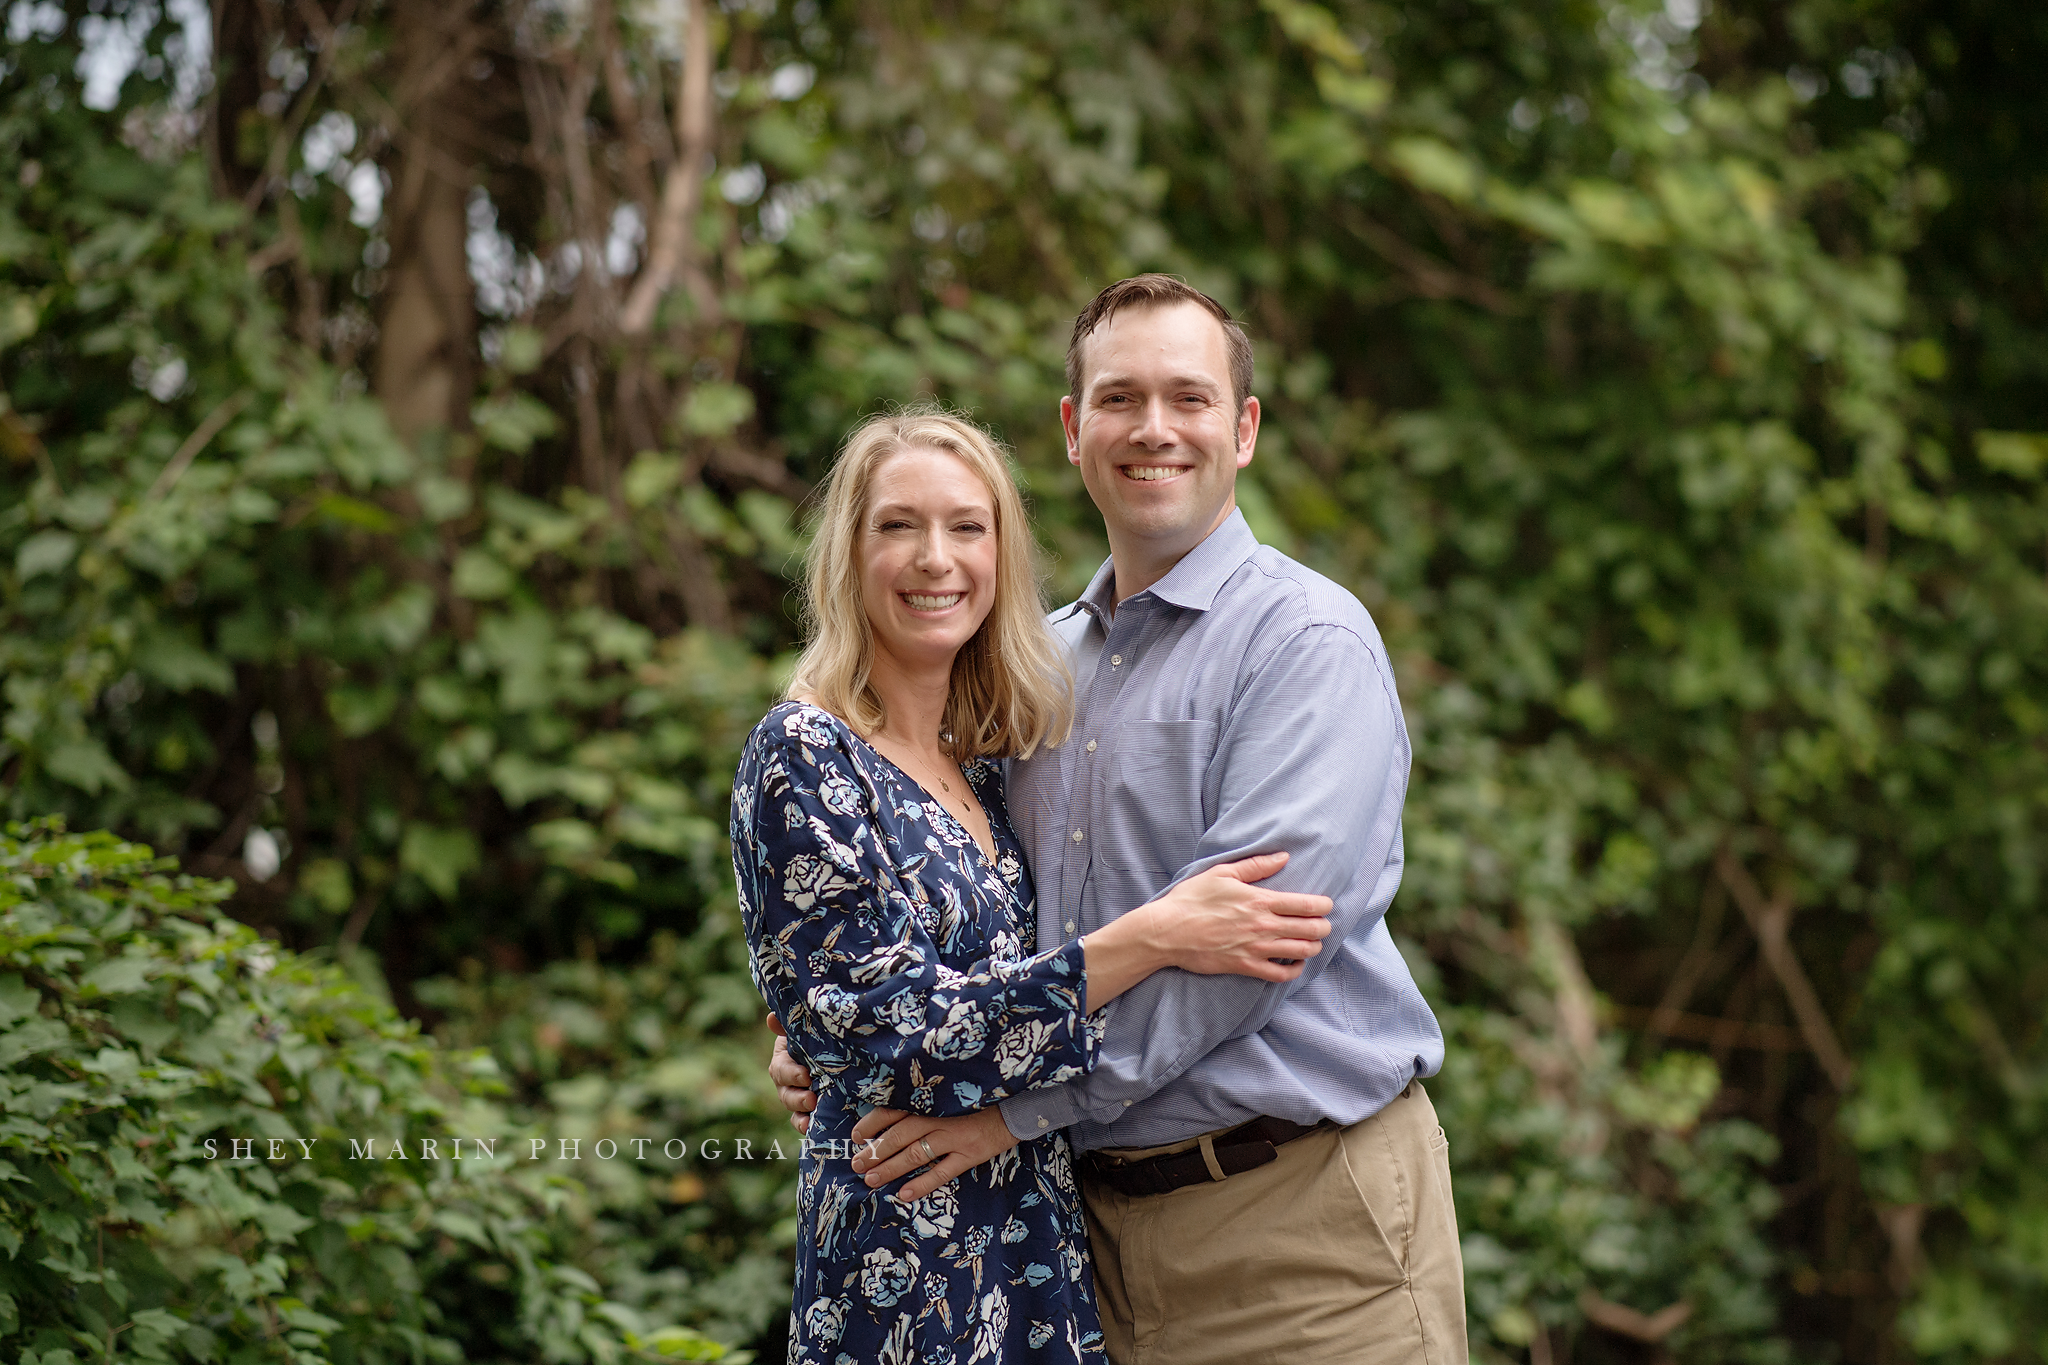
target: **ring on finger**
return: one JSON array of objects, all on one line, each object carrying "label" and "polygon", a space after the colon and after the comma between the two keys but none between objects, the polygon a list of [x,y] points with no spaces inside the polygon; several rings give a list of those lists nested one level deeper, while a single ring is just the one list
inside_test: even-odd
[{"label": "ring on finger", "polygon": [[935,1162],[938,1156],[929,1142],[928,1138],[921,1138],[918,1143],[918,1147],[927,1163]]}]

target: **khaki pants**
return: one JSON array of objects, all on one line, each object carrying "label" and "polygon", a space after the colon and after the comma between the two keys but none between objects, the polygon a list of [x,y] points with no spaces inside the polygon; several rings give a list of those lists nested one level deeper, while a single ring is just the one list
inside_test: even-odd
[{"label": "khaki pants", "polygon": [[[1125,1196],[1085,1176],[1082,1186],[1108,1354],[1114,1365],[1383,1365],[1467,1365],[1462,1263],[1450,1191],[1447,1141],[1419,1081],[1376,1114],[1345,1129],[1321,1129],[1280,1146],[1275,1161],[1241,1174],[1153,1196]],[[1143,1153],[1190,1149],[1192,1141]]]}]

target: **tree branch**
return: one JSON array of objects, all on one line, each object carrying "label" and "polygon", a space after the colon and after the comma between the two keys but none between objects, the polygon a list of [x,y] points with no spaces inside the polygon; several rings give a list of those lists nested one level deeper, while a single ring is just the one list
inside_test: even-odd
[{"label": "tree branch", "polygon": [[1793,900],[1789,889],[1769,900],[1741,862],[1725,845],[1716,855],[1714,868],[1756,934],[1763,958],[1780,983],[1806,1041],[1838,1091],[1848,1090],[1855,1070],[1788,939]]},{"label": "tree branch", "polygon": [[332,69],[339,46],[339,34],[353,16],[357,0],[345,0],[333,24],[328,26],[322,13],[307,0],[302,0],[299,10],[320,40],[320,50],[313,72],[270,147],[262,174],[245,196],[244,207],[253,211],[283,172],[292,147]]},{"label": "tree branch", "polygon": [[[688,258],[694,221],[702,201],[703,180],[712,131],[711,57],[710,26],[705,0],[688,0],[688,25],[680,94],[675,116],[678,154],[666,178],[659,213],[651,226],[648,262],[634,285],[620,316],[620,329],[628,337],[647,333],[660,301],[681,274],[695,275]],[[708,282],[702,282],[701,295],[709,295]],[[693,292],[698,292],[699,280],[691,279]]]},{"label": "tree branch", "polygon": [[1588,1289],[1580,1295],[1578,1304],[1587,1319],[1595,1325],[1637,1341],[1652,1344],[1660,1342],[1690,1318],[1695,1308],[1690,1301],[1681,1299],[1650,1315],[1604,1299],[1593,1290]]},{"label": "tree branch", "polygon": [[646,140],[640,103],[620,44],[616,17],[610,0],[598,0],[593,9],[593,22],[600,45],[599,58],[614,122],[627,147],[622,169],[629,194],[640,208],[645,222],[650,223],[656,210],[656,194],[653,175],[654,155]]},{"label": "tree branch", "polygon": [[1371,249],[1402,272],[1415,292],[1428,299],[1463,298],[1501,316],[1515,312],[1514,303],[1505,293],[1487,281],[1461,271],[1407,242],[1403,237],[1355,210],[1347,210],[1340,215],[1345,226]]},{"label": "tree branch", "polygon": [[245,390],[218,403],[177,449],[143,499],[145,503],[154,502],[168,493],[175,485],[197,455],[253,398],[253,392]]}]

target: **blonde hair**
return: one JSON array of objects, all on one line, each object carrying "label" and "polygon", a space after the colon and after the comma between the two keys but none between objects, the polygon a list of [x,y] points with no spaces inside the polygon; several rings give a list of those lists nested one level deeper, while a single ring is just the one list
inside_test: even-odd
[{"label": "blonde hair", "polygon": [[807,698],[844,719],[859,733],[871,736],[886,723],[885,707],[870,683],[875,643],[862,595],[860,546],[873,478],[886,460],[907,448],[933,448],[954,455],[982,478],[993,498],[997,538],[995,594],[989,615],[955,658],[941,739],[943,749],[956,761],[1031,755],[1041,744],[1054,745],[1068,737],[1074,709],[1072,683],[1061,648],[1044,621],[1034,538],[1004,452],[995,438],[971,422],[935,407],[920,406],[870,418],[849,436],[823,490],[822,505],[807,556],[802,618],[807,638],[787,695]]}]

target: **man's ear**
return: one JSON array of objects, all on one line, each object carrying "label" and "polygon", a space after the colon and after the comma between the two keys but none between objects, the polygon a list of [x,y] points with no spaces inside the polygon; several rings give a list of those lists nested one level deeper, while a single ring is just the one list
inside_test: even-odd
[{"label": "man's ear", "polygon": [[1253,458],[1260,421],[1261,411],[1259,400],[1254,396],[1249,396],[1239,415],[1236,428],[1236,441],[1237,467],[1241,469],[1249,465]]},{"label": "man's ear", "polygon": [[1079,462],[1078,445],[1078,423],[1075,401],[1072,395],[1064,395],[1060,401],[1060,416],[1069,462],[1078,466]]}]

